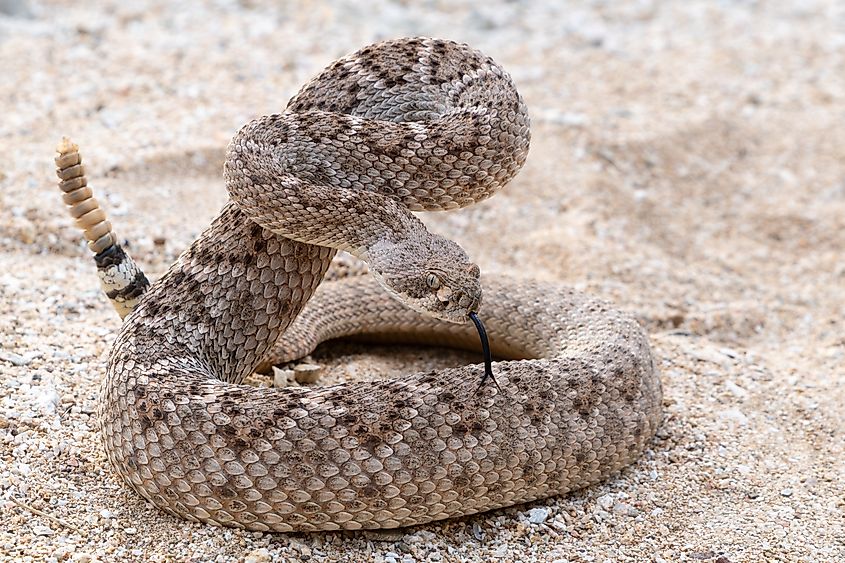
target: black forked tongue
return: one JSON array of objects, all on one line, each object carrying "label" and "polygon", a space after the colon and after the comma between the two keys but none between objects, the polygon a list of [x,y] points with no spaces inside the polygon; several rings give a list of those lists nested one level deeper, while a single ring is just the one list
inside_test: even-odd
[{"label": "black forked tongue", "polygon": [[492,369],[492,359],[487,334],[483,324],[476,312],[470,312],[469,316],[477,328],[481,342],[484,359],[485,372],[478,389],[479,391],[488,378],[492,380],[497,389],[501,390],[494,376]]}]

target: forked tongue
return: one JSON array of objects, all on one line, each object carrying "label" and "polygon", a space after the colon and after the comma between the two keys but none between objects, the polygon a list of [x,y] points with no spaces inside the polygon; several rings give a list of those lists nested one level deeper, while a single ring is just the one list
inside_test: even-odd
[{"label": "forked tongue", "polygon": [[481,342],[484,359],[485,372],[483,377],[479,386],[479,391],[489,377],[491,379],[499,390],[500,389],[495,379],[492,369],[492,359],[487,334],[483,324],[476,312],[470,312],[469,316],[477,328]]}]

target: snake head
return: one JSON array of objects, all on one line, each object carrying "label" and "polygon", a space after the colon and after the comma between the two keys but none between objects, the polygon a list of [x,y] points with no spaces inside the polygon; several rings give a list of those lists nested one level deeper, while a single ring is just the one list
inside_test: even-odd
[{"label": "snake head", "polygon": [[482,293],[479,267],[471,262],[465,251],[457,243],[438,235],[430,235],[422,239],[411,239],[393,243],[380,243],[371,248],[368,254],[368,263],[372,274],[387,291],[410,308],[427,315],[452,323],[463,323],[469,321],[469,313],[479,311]]}]

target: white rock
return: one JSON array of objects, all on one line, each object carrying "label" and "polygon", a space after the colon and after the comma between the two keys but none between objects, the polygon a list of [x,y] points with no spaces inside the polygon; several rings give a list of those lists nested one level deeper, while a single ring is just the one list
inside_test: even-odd
[{"label": "white rock", "polygon": [[60,403],[61,398],[54,386],[50,385],[34,389],[35,399],[42,413],[49,415],[55,414],[56,410]]},{"label": "white rock", "polygon": [[725,420],[740,424],[740,425],[744,426],[748,424],[748,418],[743,412],[738,409],[727,409],[719,412],[719,417]]},{"label": "white rock", "polygon": [[11,364],[15,366],[26,366],[29,362],[27,359],[20,355],[10,351],[0,350],[0,359]]},{"label": "white rock", "polygon": [[291,540],[290,547],[294,549],[304,556],[311,556],[312,552],[311,548],[306,544],[296,540]]},{"label": "white rock", "polygon": [[719,365],[724,365],[730,362],[730,358],[720,351],[710,348],[697,348],[690,350],[689,354],[694,358],[700,361],[712,363]]},{"label": "white rock", "polygon": [[529,511],[528,516],[529,521],[533,524],[540,524],[544,522],[548,518],[549,514],[549,509],[545,508],[534,508]]},{"label": "white rock", "polygon": [[272,370],[274,376],[273,387],[278,388],[284,388],[290,386],[294,381],[294,371],[289,369],[283,369],[273,366]]},{"label": "white rock", "polygon": [[34,534],[41,536],[52,536],[56,532],[49,527],[40,525],[35,525],[31,527]]},{"label": "white rock", "polygon": [[630,516],[636,516],[640,513],[635,507],[627,503],[621,502],[616,502],[613,507],[613,512],[619,514]]},{"label": "white rock", "polygon": [[791,520],[795,519],[795,509],[791,507],[785,506],[778,507],[780,517],[787,520]]},{"label": "white rock", "polygon": [[271,561],[270,552],[265,548],[259,548],[248,553],[245,558],[245,563],[267,563]]},{"label": "white rock", "polygon": [[602,522],[610,519],[612,515],[608,512],[599,508],[593,512],[593,519],[598,522]]},{"label": "white rock", "polygon": [[748,391],[738,385],[732,381],[727,380],[724,385],[727,390],[735,396],[740,399],[745,399],[748,395]]},{"label": "white rock", "polygon": [[611,510],[614,505],[616,500],[613,494],[608,493],[597,498],[597,503],[600,508],[606,511]]}]

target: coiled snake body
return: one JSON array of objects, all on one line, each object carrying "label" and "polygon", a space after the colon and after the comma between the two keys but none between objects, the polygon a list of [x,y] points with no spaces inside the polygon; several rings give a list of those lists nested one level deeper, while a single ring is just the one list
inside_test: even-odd
[{"label": "coiled snake body", "polygon": [[[335,62],[294,97],[283,114],[261,118],[243,127],[229,146],[224,173],[232,201],[158,282],[150,287],[130,258],[93,224],[106,219],[78,203],[91,195],[76,154],[66,146],[57,160],[66,200],[91,241],[108,295],[128,315],[111,352],[101,398],[100,421],[106,454],[114,468],[133,489],[162,509],[187,519],[264,531],[302,531],[399,527],[478,512],[566,492],[598,481],[633,461],[648,443],[662,417],[660,385],[645,334],[635,321],[594,298],[557,286],[479,276],[478,270],[455,243],[430,234],[409,211],[453,209],[487,198],[519,170],[528,151],[528,114],[508,75],[489,58],[464,45],[432,39],[403,39],[373,45]],[[466,314],[476,309],[487,325],[494,355],[505,360],[493,364],[498,385],[478,385],[484,373],[480,365],[409,375],[399,379],[311,388],[257,389],[240,383],[259,363],[299,358],[325,339],[353,334],[380,341],[433,343],[478,349],[478,340]],[[312,298],[339,248],[366,260],[373,275],[324,283]]]}]

